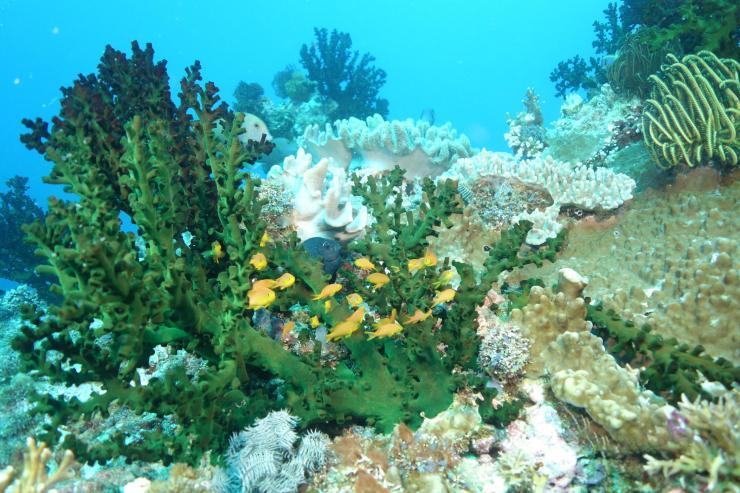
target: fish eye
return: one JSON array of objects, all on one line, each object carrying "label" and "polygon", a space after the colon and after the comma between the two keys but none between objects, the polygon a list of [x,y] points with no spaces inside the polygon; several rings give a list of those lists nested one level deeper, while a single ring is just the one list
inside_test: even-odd
[{"label": "fish eye", "polygon": [[488,245],[484,245],[483,248],[483,249],[485,252],[489,252],[491,249],[492,248]]}]

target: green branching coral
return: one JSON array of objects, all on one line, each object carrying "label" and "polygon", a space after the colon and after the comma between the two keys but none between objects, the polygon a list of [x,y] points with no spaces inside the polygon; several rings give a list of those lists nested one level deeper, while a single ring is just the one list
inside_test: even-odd
[{"label": "green branching coral", "polygon": [[709,51],[702,51],[695,55],[687,55],[680,61],[673,55],[668,55],[669,64],[662,67],[662,77],[655,75],[649,76],[654,84],[653,96],[647,100],[643,118],[643,131],[645,142],[655,161],[660,167],[666,168],[682,165],[690,167],[714,162],[726,166],[737,166],[740,152],[740,99],[738,70],[740,65],[736,60],[719,58]]},{"label": "green branching coral", "polygon": [[671,402],[678,402],[683,394],[692,400],[697,398],[712,399],[700,385],[702,376],[711,381],[720,383],[729,389],[740,380],[740,368],[723,358],[712,358],[705,353],[703,347],[699,346],[692,348],[685,344],[679,344],[675,338],[665,339],[660,335],[652,332],[648,324],[638,328],[633,322],[623,320],[612,310],[604,310],[601,304],[588,304],[587,319],[593,323],[593,332],[604,340],[609,352],[622,364],[629,363],[646,367],[641,371],[640,380],[645,387],[664,396]]},{"label": "green branching coral", "polygon": [[[105,443],[83,443],[70,434],[63,441],[81,460],[92,461],[123,455],[131,459],[195,462],[208,450],[224,451],[228,436],[275,409],[287,408],[305,425],[333,429],[356,421],[386,432],[402,421],[413,427],[450,405],[455,390],[468,385],[484,392],[483,377],[473,370],[477,355],[475,306],[481,302],[492,281],[503,271],[554,255],[557,242],[529,255],[519,252],[530,225],[524,223],[506,232],[490,252],[482,282],[477,284],[471,266],[454,264],[462,280],[453,300],[435,307],[435,317],[406,329],[400,337],[368,339],[372,321],[338,343],[349,351],[331,367],[322,361],[319,343],[312,354],[294,354],[255,322],[260,317],[292,322],[295,308],[333,328],[350,315],[344,294],[363,293],[368,313],[386,317],[394,306],[404,319],[410,308],[431,309],[437,294],[433,284],[440,272],[435,266],[412,275],[406,268],[407,259],[425,254],[428,236],[459,207],[455,184],[425,182],[423,203],[414,211],[405,211],[400,196],[403,183],[402,171],[356,183],[356,193],[365,200],[377,219],[366,239],[351,246],[384,267],[391,282],[372,292],[363,276],[348,270],[340,293],[328,298],[329,304],[313,298],[329,283],[319,263],[306,256],[294,235],[280,242],[267,243],[258,182],[244,168],[273,147],[267,142],[240,143],[243,117],[220,102],[216,86],[202,83],[197,61],[180,82],[179,104],[172,103],[164,62],[154,63],[151,45],[142,51],[135,42],[131,59],[109,47],[96,75],[82,77],[64,91],[61,111],[50,130],[44,121],[26,121],[31,131],[22,137],[27,146],[41,152],[53,165],[49,180],[77,196],[76,203],[51,198],[46,219],[26,229],[44,263],[39,270],[55,276],[62,303],[45,311],[29,306],[24,311],[26,325],[12,346],[21,353],[24,367],[56,383],[96,382],[106,391],[83,402],[38,394],[36,411],[49,415],[44,440],[58,439],[60,424],[107,413],[112,403],[174,419],[177,429],[142,431],[144,440],[131,447],[122,431]],[[139,375],[158,344],[185,351],[201,361],[201,370],[194,378],[181,366],[172,366],[144,383]],[[265,308],[249,309],[247,300],[257,281],[270,282],[287,274],[294,276]],[[482,413],[499,425],[517,413],[516,405]],[[122,231],[119,213],[129,215],[137,233]]]}]

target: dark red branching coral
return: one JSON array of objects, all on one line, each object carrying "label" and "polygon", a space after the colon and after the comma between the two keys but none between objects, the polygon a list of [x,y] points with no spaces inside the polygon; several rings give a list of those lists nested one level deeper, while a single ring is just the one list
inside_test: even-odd
[{"label": "dark red branching coral", "polygon": [[388,101],[378,97],[379,91],[386,81],[386,72],[374,66],[375,57],[367,52],[361,56],[357,50],[352,51],[352,41],[349,34],[333,30],[330,34],[326,28],[314,28],[316,40],[311,46],[303,44],[300,54],[302,66],[307,70],[309,78],[317,83],[317,90],[322,96],[332,99],[339,106],[332,116],[335,120],[352,117],[363,118],[377,113],[385,117],[388,112]]}]

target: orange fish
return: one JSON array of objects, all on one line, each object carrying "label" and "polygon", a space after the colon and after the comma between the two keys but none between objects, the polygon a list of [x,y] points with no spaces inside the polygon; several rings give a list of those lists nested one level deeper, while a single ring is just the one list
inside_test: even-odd
[{"label": "orange fish", "polygon": [[248,306],[249,309],[266,308],[275,301],[276,295],[274,291],[268,288],[262,288],[257,290],[253,289],[248,292],[249,305]]},{"label": "orange fish", "polygon": [[375,324],[376,331],[367,333],[369,334],[368,340],[371,340],[375,338],[382,338],[389,337],[395,335],[399,333],[403,330],[403,326],[396,321],[393,322],[382,325]]},{"label": "orange fish", "polygon": [[327,334],[326,339],[329,341],[340,338],[349,336],[359,329],[365,314],[363,307],[360,307],[346,319],[335,326],[331,332]]},{"label": "orange fish", "polygon": [[258,271],[265,269],[267,266],[267,260],[264,254],[262,252],[254,254],[250,260],[250,264]]},{"label": "orange fish", "polygon": [[294,329],[296,325],[294,321],[292,320],[289,321],[283,325],[282,330],[281,336],[283,340],[286,340],[290,332]]},{"label": "orange fish", "polygon": [[427,251],[422,259],[423,265],[426,267],[432,267],[436,265],[438,261],[437,257],[433,252],[429,251]]},{"label": "orange fish", "polygon": [[359,258],[354,261],[354,265],[360,269],[366,271],[371,271],[376,269],[376,266],[366,257],[361,257],[363,258]]},{"label": "orange fish", "polygon": [[277,288],[281,290],[284,290],[294,285],[295,281],[295,277],[290,273],[286,272],[274,281]]},{"label": "orange fish", "polygon": [[445,303],[452,301],[456,294],[456,290],[449,288],[442,291],[438,291],[433,301],[433,307]]},{"label": "orange fish", "polygon": [[424,321],[431,316],[433,310],[429,310],[426,312],[424,312],[419,309],[416,309],[415,313],[407,318],[404,322],[404,324],[411,325]]},{"label": "orange fish", "polygon": [[337,293],[342,289],[342,285],[337,283],[326,285],[319,294],[314,296],[312,300],[321,300],[332,296]]},{"label": "orange fish", "polygon": [[272,289],[276,286],[276,282],[274,280],[270,279],[262,279],[256,281],[252,283],[252,287],[251,290],[258,290],[268,288],[268,289]]},{"label": "orange fish", "polygon": [[377,289],[381,288],[391,280],[385,273],[375,272],[367,276],[366,280],[372,284],[376,290]]}]

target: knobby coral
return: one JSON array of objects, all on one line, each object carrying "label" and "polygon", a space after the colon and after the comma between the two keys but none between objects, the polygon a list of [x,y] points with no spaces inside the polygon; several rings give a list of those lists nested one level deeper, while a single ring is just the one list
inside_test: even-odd
[{"label": "knobby coral", "polygon": [[690,167],[716,162],[721,165],[737,166],[740,149],[738,130],[740,123],[740,107],[738,70],[740,65],[736,60],[719,58],[710,51],[702,51],[695,55],[688,55],[679,60],[675,55],[668,55],[669,64],[662,67],[662,78],[655,74],[650,77],[654,84],[653,96],[646,101],[643,122],[644,139],[656,163],[664,168],[682,165]]},{"label": "knobby coral", "polygon": [[74,476],[73,468],[75,460],[74,454],[70,450],[66,450],[61,461],[54,472],[50,476],[46,466],[53,454],[46,444],[42,442],[37,445],[33,438],[27,438],[27,450],[24,454],[24,466],[20,476],[14,480],[15,474],[14,468],[9,466],[0,472],[0,493],[7,491],[18,493],[44,493],[50,491],[53,486],[58,483]]}]

